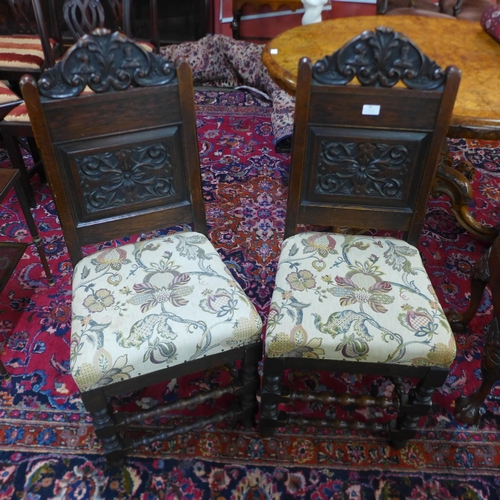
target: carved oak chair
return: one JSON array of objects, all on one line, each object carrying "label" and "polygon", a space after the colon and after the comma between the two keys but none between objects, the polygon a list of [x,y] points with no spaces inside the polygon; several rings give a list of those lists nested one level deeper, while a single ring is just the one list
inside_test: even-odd
[{"label": "carved oak chair", "polygon": [[[52,26],[50,32],[57,42],[57,46],[61,51],[70,38],[73,43],[79,38],[97,28],[110,27],[123,24],[121,16],[126,15],[121,8],[121,0],[109,0],[104,4],[98,0],[50,0],[46,6],[50,8],[49,12],[44,12],[40,0],[31,0],[43,47],[50,47],[47,26]],[[31,206],[35,206],[36,202],[30,180],[34,176],[38,174],[41,182],[46,182],[42,164],[34,138],[25,104],[21,103],[5,115],[0,123],[0,133],[3,138],[12,165],[20,171],[22,183],[27,199]],[[29,151],[34,161],[34,168],[28,170],[23,158],[20,145]],[[46,59],[46,67],[53,67],[55,63],[55,54],[52,50]],[[12,92],[14,99],[16,94]]]},{"label": "carved oak chair", "polygon": [[[278,427],[293,423],[387,431],[394,446],[401,447],[415,434],[420,418],[430,411],[433,391],[444,383],[456,351],[454,337],[437,299],[416,247],[424,220],[425,210],[460,80],[460,71],[453,66],[443,70],[430,60],[405,36],[388,28],[379,28],[374,32],[365,32],[313,66],[308,58],[299,61],[294,134],[284,241],[281,251],[266,333],[259,430],[269,436]],[[288,369],[287,381],[297,371],[311,370],[376,375],[391,378],[395,386],[392,398],[370,394],[358,397],[303,390],[293,382],[286,386],[283,373]],[[289,405],[316,401],[336,412],[344,410],[335,405],[393,407],[399,418],[388,425],[377,422],[342,422],[335,420],[296,418]],[[306,231],[296,233],[298,225],[333,226],[341,228],[369,228],[403,232],[404,239],[369,235]],[[407,394],[404,389],[404,378],[418,379],[418,385]],[[348,84],[356,76],[360,84]]]},{"label": "carved oak chair", "polygon": [[[60,44],[52,34],[46,23],[40,0],[8,0],[13,22],[11,27],[12,35],[6,36],[0,36],[0,79],[11,82],[9,86],[1,83],[2,102],[8,101],[15,104],[8,107],[2,106],[2,111],[0,115],[0,132],[13,167],[19,170],[21,177],[20,181],[29,204],[35,206],[34,194],[30,182],[30,178],[39,173],[41,182],[45,180],[42,166],[38,159],[37,151],[26,112],[19,93],[19,81],[23,74],[31,74],[37,78],[44,67],[50,67],[54,65],[56,56],[59,52]],[[35,161],[36,167],[28,171],[24,162],[18,140],[30,150]],[[53,8],[53,0],[49,0],[46,4],[47,8]]]},{"label": "carved oak chair", "polygon": [[[43,73],[37,85],[32,77],[25,77],[21,83],[36,139],[44,160],[74,270],[73,281],[71,351],[70,370],[80,390],[84,406],[90,412],[108,460],[119,461],[127,450],[233,418],[249,423],[257,409],[256,392],[259,385],[257,363],[261,358],[261,318],[205,235],[207,231],[199,165],[195,111],[191,70],[185,62],[175,66],[120,34],[99,30],[77,42],[54,68]],[[144,412],[128,413],[113,410],[109,399],[164,381],[238,361],[242,365],[230,384]],[[190,222],[198,232],[180,232],[110,248],[83,256],[82,246]],[[156,435],[133,436],[126,432],[131,425],[173,411],[186,408],[193,417],[180,426],[167,427]],[[196,419],[198,409],[192,407],[228,394],[237,395],[234,405],[209,417]],[[95,92],[81,95],[87,85]]]},{"label": "carved oak chair", "polygon": [[490,248],[476,264],[471,279],[471,296],[468,309],[463,313],[448,311],[448,319],[454,331],[461,332],[465,331],[467,326],[474,317],[480,305],[486,286],[490,287],[493,303],[493,319],[487,328],[481,370],[482,378],[480,387],[470,395],[459,397],[456,402],[456,418],[460,421],[470,424],[478,424],[480,419],[480,410],[485,400],[492,388],[500,379],[500,235]]}]

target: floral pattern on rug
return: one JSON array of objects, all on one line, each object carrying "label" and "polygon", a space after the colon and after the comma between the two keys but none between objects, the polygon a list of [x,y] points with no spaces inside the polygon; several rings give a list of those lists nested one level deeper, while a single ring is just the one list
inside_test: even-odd
[{"label": "floral pattern on rug", "polygon": [[355,499],[359,500],[425,498],[440,499],[483,499],[494,500],[499,498],[500,480],[496,477],[465,476],[444,473],[430,475],[408,474],[386,471],[351,471],[336,468],[256,467],[234,464],[209,464],[201,460],[184,461],[170,460],[141,460],[128,461],[122,469],[108,469],[102,459],[82,456],[76,459],[66,456],[44,455],[35,462],[26,461],[15,455],[6,458],[4,452],[0,457],[0,498],[14,498],[16,491],[14,484],[18,478],[23,484],[22,497],[31,500],[80,498],[92,499],[183,500],[227,499],[238,500],[258,499],[269,500],[307,499],[314,500]]},{"label": "floral pattern on rug", "polygon": [[[434,396],[435,409],[420,434],[404,450],[394,450],[381,438],[358,432],[291,428],[280,431],[272,438],[261,438],[255,428],[249,431],[228,425],[195,434],[188,434],[138,450],[127,461],[124,471],[107,470],[88,414],[84,410],[75,385],[69,373],[70,279],[72,271],[49,188],[36,186],[38,205],[33,212],[44,241],[57,286],[49,289],[34,248],[30,247],[0,297],[0,336],[4,349],[2,359],[13,376],[0,384],[0,498],[199,498],[316,498],[498,498],[500,457],[500,385],[488,397],[479,427],[462,425],[453,418],[455,397],[469,393],[478,387],[484,328],[491,317],[491,298],[488,291],[467,335],[455,335],[458,352],[445,386]],[[270,102],[249,92],[197,91],[199,145],[210,238],[264,320],[267,316],[283,233],[290,155],[274,152]],[[476,240],[457,224],[445,197],[430,200],[419,249],[442,306],[463,309],[469,301],[469,270],[488,245]],[[497,223],[500,218],[500,143],[454,140],[449,145],[457,160],[465,158],[475,165],[473,212],[484,222]],[[129,393],[125,404],[152,407],[161,399],[171,401],[205,387],[212,388],[228,378],[228,372],[223,367],[200,376],[184,377],[150,391]],[[392,386],[374,377],[359,378],[350,374],[288,373],[289,384],[314,390],[328,387],[341,391],[349,387],[357,394],[366,389],[373,395],[387,395]],[[29,238],[13,193],[7,197],[1,211],[1,240]],[[332,416],[332,409],[306,403],[294,410],[310,416]],[[4,166],[8,163],[5,153],[0,159]],[[104,243],[97,248],[107,248],[113,243]],[[208,403],[203,411],[214,411]]]}]

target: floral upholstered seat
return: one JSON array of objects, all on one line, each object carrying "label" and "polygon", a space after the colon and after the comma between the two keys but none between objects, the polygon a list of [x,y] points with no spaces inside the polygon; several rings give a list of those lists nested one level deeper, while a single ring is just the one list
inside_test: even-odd
[{"label": "floral upholstered seat", "polygon": [[199,358],[260,341],[262,322],[254,307],[231,275],[217,252],[205,236],[199,233],[186,232],[100,251],[81,260],[75,268],[73,286],[73,315],[71,345],[71,373],[82,392],[132,378]]},{"label": "floral upholstered seat", "polygon": [[[444,384],[456,351],[453,335],[416,247],[424,224],[424,217],[461,77],[457,67],[441,68],[404,35],[384,26],[372,31],[366,31],[314,64],[307,58],[300,59],[297,78],[295,125],[283,246],[281,251],[266,334],[259,426],[264,436],[272,435],[276,429],[291,424],[384,432],[393,446],[400,449],[417,433],[422,419],[432,408],[432,393]],[[348,373],[359,377],[366,390],[359,393],[348,385],[340,387],[296,383],[305,371],[327,371],[333,374]],[[344,228],[335,232],[298,232],[303,226]],[[401,239],[361,235],[363,227],[384,234],[399,234]],[[364,375],[381,377],[380,392],[363,379]],[[312,413],[321,408],[323,416],[298,415],[304,403]]]},{"label": "floral upholstered seat", "polygon": [[399,239],[311,232],[297,234],[285,240],[280,257],[265,343],[267,357],[296,357],[421,366],[449,367],[454,359],[456,348],[453,334],[435,294],[417,249],[413,246]]},{"label": "floral upholstered seat", "polygon": [[[257,363],[262,359],[261,318],[209,240],[199,159],[192,71],[185,61],[168,61],[120,33],[99,29],[81,38],[52,69],[46,71],[36,83],[33,77],[22,78],[21,89],[31,118],[41,116],[42,120],[32,120],[33,131],[41,150],[63,229],[65,240],[73,267],[72,328],[69,370],[80,390],[83,403],[92,416],[105,455],[111,463],[121,464],[127,451],[223,422],[239,422],[251,425],[258,408],[257,393],[260,383]],[[228,376],[187,393],[179,391],[176,400],[161,401],[150,409],[120,405],[119,396],[187,376],[206,375],[207,370],[221,370]],[[89,246],[154,231],[166,231],[168,235],[97,251],[88,255]],[[184,410],[182,425],[178,425],[170,413]],[[176,232],[172,228],[189,226],[196,232]],[[137,425],[143,423],[147,433],[137,432]],[[153,418],[158,424],[153,432],[149,428]],[[159,417],[167,418],[167,424],[158,422]],[[220,407],[212,401],[224,400]]]}]

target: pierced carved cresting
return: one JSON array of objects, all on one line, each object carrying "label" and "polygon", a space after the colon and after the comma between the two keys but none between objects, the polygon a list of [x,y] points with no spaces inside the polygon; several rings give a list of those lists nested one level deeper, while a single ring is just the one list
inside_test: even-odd
[{"label": "pierced carved cresting", "polygon": [[146,146],[131,148],[126,148],[113,152],[100,153],[89,156],[74,158],[78,167],[79,180],[88,213],[94,213],[104,210],[131,205],[176,195],[170,149],[166,143],[159,143]]},{"label": "pierced carved cresting", "polygon": [[125,90],[131,86],[141,87],[163,85],[177,82],[175,64],[161,57],[148,51],[119,32],[112,33],[108,30],[102,29],[97,29],[90,35],[85,35],[69,50],[61,61],[57,63],[55,67],[43,73],[38,83],[39,92],[43,96],[54,98],[64,98],[78,96],[87,86],[97,93],[102,93],[112,90]]},{"label": "pierced carved cresting", "polygon": [[313,78],[318,82],[328,84],[347,84],[356,77],[361,85],[377,87],[391,87],[401,81],[409,88],[427,90],[443,88],[445,77],[442,68],[429,58],[411,41],[406,38],[402,33],[395,32],[390,28],[380,27],[374,32],[366,31],[349,42],[330,56],[327,56],[315,64],[313,70]]},{"label": "pierced carved cresting", "polygon": [[410,151],[406,146],[368,143],[322,141],[317,170],[316,192],[322,194],[357,195],[383,197],[394,199],[401,199],[403,181],[408,174],[411,163]]}]

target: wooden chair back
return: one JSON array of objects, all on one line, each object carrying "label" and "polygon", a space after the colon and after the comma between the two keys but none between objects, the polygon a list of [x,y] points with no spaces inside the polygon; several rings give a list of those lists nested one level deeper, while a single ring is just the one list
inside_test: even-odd
[{"label": "wooden chair back", "polygon": [[98,28],[106,28],[114,31],[122,29],[123,23],[123,11],[122,6],[123,0],[51,0],[53,6],[50,13],[51,19],[51,29],[57,39],[63,42],[64,46],[68,48],[81,37],[92,32]]},{"label": "wooden chair back", "polygon": [[[149,41],[157,52],[158,52],[160,45],[160,38],[159,19],[158,4],[157,0],[149,0]],[[133,20],[135,12],[133,8],[134,0],[122,0],[122,7],[123,29],[127,36],[135,38],[136,33],[134,33]]]},{"label": "wooden chair back", "polygon": [[[50,24],[46,23],[47,14],[52,10],[54,0],[48,0],[42,4],[41,0],[6,0],[9,9],[8,30],[8,35],[0,40],[0,46],[2,46],[2,59],[0,63],[0,79],[9,81],[13,83],[18,82],[23,74],[28,73],[38,75],[45,68],[53,66],[60,50],[58,37],[52,32]],[[39,40],[43,54],[43,60],[40,58],[40,68],[34,63],[38,56],[39,49],[29,44],[26,57],[32,61],[30,65],[25,65],[23,54],[19,51],[23,48],[22,44],[13,49],[14,40],[8,37],[18,35],[35,35],[34,40]],[[52,44],[51,39],[58,43]],[[19,54],[19,60],[16,59]]]},{"label": "wooden chair back", "polygon": [[[202,195],[191,70],[185,62],[175,66],[156,55],[148,52],[122,34],[98,30],[78,41],[55,67],[43,73],[38,84],[30,77],[23,78],[21,85],[36,140],[40,148],[72,262],[76,264],[82,257],[83,246],[184,223],[193,223],[196,230],[206,234],[205,212]],[[95,92],[82,93],[86,85]]]},{"label": "wooden chair back", "polygon": [[[334,53],[313,65],[306,59],[300,60],[296,97],[295,125],[285,233],[285,238],[295,233],[298,224],[405,231],[405,240],[416,245],[423,224],[427,204],[447,130],[460,80],[460,71],[453,67],[442,70],[403,35],[388,28],[379,28],[374,32],[365,32]],[[356,76],[358,83],[348,85]]]}]

